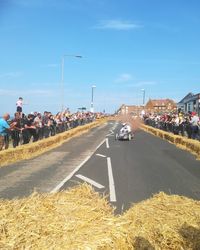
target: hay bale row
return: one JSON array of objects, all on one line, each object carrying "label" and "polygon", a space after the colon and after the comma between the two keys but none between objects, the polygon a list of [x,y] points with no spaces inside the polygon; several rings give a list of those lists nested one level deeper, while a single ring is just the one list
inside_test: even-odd
[{"label": "hay bale row", "polygon": [[122,247],[128,245],[126,238],[126,232],[117,219],[113,214],[113,208],[110,206],[105,198],[100,198],[98,194],[93,191],[88,185],[83,185],[70,191],[53,194],[42,195],[36,193],[25,199],[11,201],[5,200],[0,201],[0,214],[1,218],[0,227],[0,249],[68,249],[72,250],[83,249],[108,249],[120,249],[116,247],[121,244]]},{"label": "hay bale row", "polygon": [[163,131],[159,129],[155,128],[145,125],[141,125],[141,129],[142,129],[145,131],[157,136],[170,142],[174,144],[178,147],[185,150],[189,151],[195,155],[196,155],[197,159],[200,159],[200,142],[196,140],[190,139],[177,135],[175,135],[169,132]]},{"label": "hay bale row", "polygon": [[114,211],[107,201],[106,197],[100,197],[88,184],[83,184],[68,191],[51,194],[39,194],[35,193],[27,198],[16,200],[0,200],[0,249],[60,249],[68,249],[72,250],[83,249],[117,249],[122,250],[137,249],[200,249],[200,202],[188,198],[175,195],[167,195],[163,193],[158,194],[147,200],[132,206],[126,213],[120,216],[115,216]]},{"label": "hay bale row", "polygon": [[151,198],[135,205],[126,212],[123,216],[124,221],[132,221],[128,228],[129,232],[129,235],[133,240],[134,249],[163,249],[161,250],[170,249],[188,249],[186,250],[195,249],[200,249],[200,201],[196,201],[183,196],[173,195],[168,195],[162,192],[155,195]]},{"label": "hay bale row", "polygon": [[37,156],[47,151],[60,145],[67,140],[73,137],[73,136],[77,136],[88,131],[90,129],[94,127],[98,126],[103,123],[106,122],[106,119],[100,119],[96,121],[95,122],[78,127],[75,128],[57,135],[33,143],[20,146],[16,148],[11,148],[0,152],[0,167],[8,165],[8,164],[22,160],[29,159],[33,157]]}]

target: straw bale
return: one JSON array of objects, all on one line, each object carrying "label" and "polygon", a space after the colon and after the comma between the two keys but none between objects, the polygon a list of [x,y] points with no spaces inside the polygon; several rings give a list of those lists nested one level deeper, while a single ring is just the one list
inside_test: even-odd
[{"label": "straw bale", "polygon": [[18,200],[0,200],[0,214],[1,218],[0,227],[0,249],[76,249],[131,249],[131,242],[128,242],[126,235],[127,231],[123,226],[125,223],[114,216],[114,210],[108,203],[105,197],[100,198],[99,194],[94,192],[90,186],[84,184],[68,191],[51,194],[41,194],[35,193],[30,197]]},{"label": "straw bale", "polygon": [[17,200],[0,200],[0,249],[71,249],[120,249],[124,250],[135,249],[199,249],[200,245],[200,202],[181,196],[160,193],[147,200],[134,205],[126,212],[122,215],[114,216],[114,208],[110,205],[105,197],[100,197],[88,184],[83,184],[69,190],[51,194],[42,194],[34,193],[30,196],[26,198]]},{"label": "straw bale", "polygon": [[182,196],[174,195],[167,195],[161,192],[149,199],[135,205],[124,214],[123,219],[126,221],[131,221],[131,224],[128,229],[133,241],[133,245],[135,249],[163,249],[161,250],[170,249],[200,249],[200,201],[196,201]]}]

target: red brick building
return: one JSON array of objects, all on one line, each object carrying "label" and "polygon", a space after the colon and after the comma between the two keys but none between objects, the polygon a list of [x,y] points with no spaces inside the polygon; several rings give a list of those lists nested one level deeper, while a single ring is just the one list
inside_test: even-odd
[{"label": "red brick building", "polygon": [[169,99],[157,99],[151,100],[151,99],[146,103],[145,107],[145,111],[150,112],[169,112],[173,111],[177,109],[177,105],[176,104],[173,100]]},{"label": "red brick building", "polygon": [[126,105],[124,104],[118,109],[117,113],[120,115],[139,115],[143,109],[143,106],[130,105]]}]

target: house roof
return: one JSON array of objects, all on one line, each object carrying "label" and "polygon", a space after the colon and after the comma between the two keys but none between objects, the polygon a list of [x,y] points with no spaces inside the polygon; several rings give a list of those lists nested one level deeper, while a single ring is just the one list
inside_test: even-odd
[{"label": "house roof", "polygon": [[132,105],[128,105],[122,104],[118,110],[118,112],[123,109],[128,109],[129,114],[131,112],[135,112],[133,111],[139,110],[143,108],[143,106]]},{"label": "house roof", "polygon": [[187,94],[182,100],[177,103],[179,104],[184,103],[184,101],[190,98],[194,95],[191,91],[190,93]]},{"label": "house roof", "polygon": [[154,100],[150,100],[148,101],[152,104],[150,105],[157,106],[165,106],[169,104],[169,103],[173,103],[175,106],[175,102],[173,100],[169,99],[152,99]]},{"label": "house roof", "polygon": [[200,99],[200,93],[197,94],[189,93],[177,104],[184,104],[188,102],[189,101],[193,101],[197,99]]}]

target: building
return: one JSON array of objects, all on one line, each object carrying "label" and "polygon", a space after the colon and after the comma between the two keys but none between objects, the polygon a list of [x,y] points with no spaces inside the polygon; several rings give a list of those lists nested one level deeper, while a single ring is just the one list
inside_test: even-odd
[{"label": "building", "polygon": [[173,100],[169,99],[157,99],[151,100],[151,99],[146,103],[145,107],[145,111],[148,112],[171,112],[177,109],[177,105],[176,104]]},{"label": "building", "polygon": [[191,112],[197,112],[199,116],[200,114],[200,93],[197,94],[189,93],[177,104],[177,108],[180,110],[181,110],[186,113]]},{"label": "building", "polygon": [[129,105],[122,104],[120,108],[118,109],[117,114],[120,115],[130,115],[134,116],[135,115],[139,115],[143,109],[143,106]]}]

